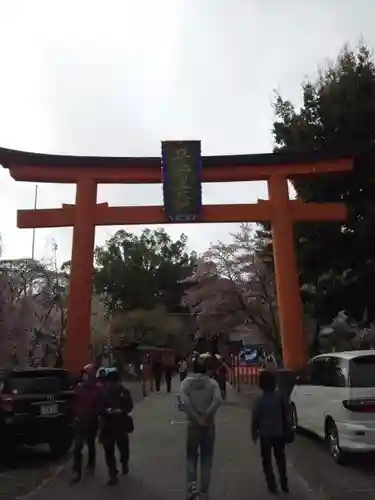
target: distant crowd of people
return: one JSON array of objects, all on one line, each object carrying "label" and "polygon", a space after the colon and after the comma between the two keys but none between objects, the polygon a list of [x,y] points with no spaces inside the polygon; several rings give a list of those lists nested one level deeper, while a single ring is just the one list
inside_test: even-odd
[{"label": "distant crowd of people", "polygon": [[[187,477],[187,500],[208,500],[215,441],[215,415],[222,402],[226,397],[226,383],[228,367],[223,359],[210,353],[200,354],[196,353],[188,358],[181,358],[177,364],[157,358],[153,360],[152,369],[156,391],[160,391],[162,379],[166,382],[167,392],[171,392],[172,377],[178,373],[181,384],[179,399],[179,408],[186,413],[188,420],[186,443]],[[86,469],[88,474],[94,474],[96,458],[96,441],[97,435],[103,447],[109,476],[108,485],[117,485],[119,473],[115,453],[115,447],[119,450],[122,474],[126,475],[129,471],[129,436],[134,430],[133,420],[130,414],[133,408],[133,403],[129,390],[122,384],[117,370],[102,370],[98,372],[93,365],[87,365],[82,372],[82,378],[76,389],[74,409],[75,419],[75,438],[73,460],[73,482],[78,483],[82,477],[82,448],[86,444],[88,448],[88,461]],[[272,451],[274,455],[279,473],[281,491],[289,493],[285,453],[286,444],[292,441],[294,437],[289,402],[277,391],[276,376],[273,370],[261,371],[259,382],[262,393],[255,403],[252,414],[251,430],[254,443],[259,441],[263,467],[268,488],[271,493],[277,493],[277,485],[272,466]],[[200,485],[198,488],[198,460],[200,456]]]},{"label": "distant crowd of people", "polygon": [[[174,374],[178,372],[181,383],[187,377],[189,370],[193,372],[193,370],[198,354],[193,352],[192,356],[180,358],[176,364],[169,358],[165,361],[163,357],[157,356],[150,360],[151,370],[152,377],[155,383],[155,388],[156,392],[160,392],[163,380],[164,382],[165,380],[167,392],[171,392],[171,381]],[[221,392],[222,398],[226,399],[226,390],[228,375],[228,371],[231,369],[221,356],[217,355],[212,355],[210,361],[208,370],[210,376],[218,382]]]}]

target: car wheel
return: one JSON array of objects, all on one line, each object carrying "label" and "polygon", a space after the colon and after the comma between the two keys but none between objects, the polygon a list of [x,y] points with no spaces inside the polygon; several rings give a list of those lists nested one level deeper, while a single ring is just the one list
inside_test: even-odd
[{"label": "car wheel", "polygon": [[339,436],[337,428],[333,421],[329,421],[326,426],[326,437],[330,452],[333,459],[337,464],[341,465],[345,465],[346,461],[346,455],[340,447],[339,440]]},{"label": "car wheel", "polygon": [[298,423],[298,416],[296,408],[294,403],[291,403],[292,413],[292,426],[293,430],[295,433],[299,430]]}]

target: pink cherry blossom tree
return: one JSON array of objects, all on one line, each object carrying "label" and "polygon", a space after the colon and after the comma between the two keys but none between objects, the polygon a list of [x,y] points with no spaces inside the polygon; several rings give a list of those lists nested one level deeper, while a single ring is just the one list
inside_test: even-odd
[{"label": "pink cherry blossom tree", "polygon": [[0,366],[5,366],[11,363],[15,359],[19,359],[21,364],[27,364],[27,352],[30,338],[29,334],[30,330],[30,326],[33,322],[32,306],[29,300],[24,296],[19,296],[17,292],[17,287],[12,277],[2,273],[0,277]]},{"label": "pink cherry blossom tree", "polygon": [[232,243],[219,242],[212,245],[203,255],[193,275],[184,282],[189,286],[182,301],[197,318],[199,330],[206,335],[219,334],[223,336],[240,325],[250,324],[260,332],[266,345],[278,352],[280,351],[279,331],[276,304],[276,296],[274,275],[271,269],[258,256],[251,226],[247,224],[241,224],[239,232],[232,234]]},{"label": "pink cherry blossom tree", "polygon": [[22,365],[26,364],[34,366],[46,363],[46,359],[50,354],[55,355],[59,344],[64,332],[66,320],[66,299],[67,281],[62,273],[57,273],[44,264],[30,259],[22,259],[20,260],[4,260],[0,262],[0,302],[0,343],[2,347],[0,357],[0,365],[15,363]]}]

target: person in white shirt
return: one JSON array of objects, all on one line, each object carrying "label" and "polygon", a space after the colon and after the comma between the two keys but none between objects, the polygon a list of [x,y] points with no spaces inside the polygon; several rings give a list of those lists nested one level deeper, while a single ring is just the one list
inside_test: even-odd
[{"label": "person in white shirt", "polygon": [[179,363],[178,369],[180,377],[180,380],[181,382],[186,378],[187,374],[188,367],[187,362],[185,358],[183,358]]}]

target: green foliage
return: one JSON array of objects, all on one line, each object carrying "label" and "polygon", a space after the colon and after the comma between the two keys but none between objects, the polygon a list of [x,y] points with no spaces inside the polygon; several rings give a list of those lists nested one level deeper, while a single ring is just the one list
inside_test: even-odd
[{"label": "green foliage", "polygon": [[[344,48],[337,60],[322,71],[316,81],[307,81],[302,85],[303,103],[298,111],[290,102],[278,95],[275,104],[276,118],[273,131],[277,151],[296,152],[307,151],[338,152],[356,152],[354,170],[349,173],[330,175],[319,175],[292,181],[298,198],[306,202],[345,202],[350,210],[347,223],[302,223],[296,226],[295,231],[301,282],[308,311],[322,321],[330,321],[342,308],[358,319],[366,307],[371,318],[375,313],[375,297],[371,289],[375,279],[375,157],[374,153],[375,135],[375,67],[372,55],[366,46],[361,45],[354,51]],[[261,231],[263,237],[268,234],[266,225]],[[264,245],[264,251],[269,254],[270,246]]]},{"label": "green foliage", "polygon": [[162,305],[170,312],[179,312],[184,285],[180,282],[190,274],[197,258],[194,253],[188,254],[186,249],[187,237],[182,234],[177,241],[173,241],[164,229],[151,230],[146,228],[139,237],[121,229],[101,247],[97,247],[95,253],[94,288],[96,293],[106,297],[108,307],[111,312],[118,311],[127,311],[136,309],[149,310]]}]

